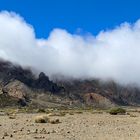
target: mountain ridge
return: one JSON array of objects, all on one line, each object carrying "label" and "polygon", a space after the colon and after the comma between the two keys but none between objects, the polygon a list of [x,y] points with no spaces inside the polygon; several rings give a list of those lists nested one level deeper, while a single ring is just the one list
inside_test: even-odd
[{"label": "mountain ridge", "polygon": [[[82,106],[90,106],[99,107],[103,108],[110,107],[117,105],[129,105],[138,106],[140,103],[140,91],[139,87],[133,86],[123,86],[118,84],[113,81],[111,81],[103,82],[97,79],[87,80],[56,80],[55,82],[50,80],[48,76],[45,75],[45,73],[41,72],[37,78],[30,69],[23,68],[20,66],[7,61],[1,60],[0,61],[0,98],[5,98],[3,97],[12,98],[10,97],[15,98],[15,103],[16,101],[19,106],[26,106],[34,104],[37,104],[34,106],[40,106],[47,107],[49,102],[49,104],[55,104],[57,106],[65,106],[69,107]],[[0,104],[7,105],[7,103],[6,103],[2,103]],[[10,107],[10,102],[9,105]]]}]

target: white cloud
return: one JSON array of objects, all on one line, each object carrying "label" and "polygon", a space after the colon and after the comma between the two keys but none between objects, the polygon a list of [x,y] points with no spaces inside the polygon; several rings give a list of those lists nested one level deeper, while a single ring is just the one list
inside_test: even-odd
[{"label": "white cloud", "polygon": [[123,84],[136,83],[140,85],[140,22],[139,20],[134,24],[125,23],[117,27],[112,30],[105,31],[101,31],[97,36],[87,35],[84,36],[75,34],[69,34],[66,30],[60,29],[55,29],[52,31],[47,39],[39,39],[35,38],[35,33],[33,27],[25,22],[23,18],[16,14],[4,11],[0,13],[0,57],[17,63],[23,66],[30,66],[35,68],[40,71],[44,71],[47,75],[52,76],[50,75],[58,74],[70,77],[79,78],[100,78],[104,80],[112,79]]}]

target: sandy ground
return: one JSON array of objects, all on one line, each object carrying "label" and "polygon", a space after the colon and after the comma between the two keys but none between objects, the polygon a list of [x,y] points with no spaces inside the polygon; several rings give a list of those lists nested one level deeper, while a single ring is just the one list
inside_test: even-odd
[{"label": "sandy ground", "polygon": [[134,116],[134,114],[137,116],[130,117],[130,115],[111,115],[105,112],[102,114],[87,112],[83,112],[82,114],[78,114],[76,113],[73,115],[67,114],[63,117],[59,116],[54,116],[51,118],[59,118],[59,119],[61,123],[57,124],[43,123],[35,123],[34,118],[41,114],[27,114],[23,113],[17,114],[15,119],[10,119],[9,116],[3,115],[0,116],[0,139],[11,140],[32,140],[37,139],[42,140],[40,139],[47,140],[140,140],[140,113],[132,113]]}]

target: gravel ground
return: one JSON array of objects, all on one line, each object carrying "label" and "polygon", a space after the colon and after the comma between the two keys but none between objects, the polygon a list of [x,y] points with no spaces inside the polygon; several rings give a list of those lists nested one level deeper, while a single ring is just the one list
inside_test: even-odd
[{"label": "gravel ground", "polygon": [[9,116],[5,115],[1,115],[0,118],[0,139],[11,140],[32,140],[37,139],[42,140],[40,139],[47,140],[140,140],[140,113],[136,112],[133,112],[131,116],[129,115],[111,115],[105,112],[101,114],[98,113],[85,112],[78,114],[79,113],[74,113],[74,115],[67,114],[64,116],[53,116],[50,118],[57,118],[59,119],[61,123],[56,124],[46,123],[35,123],[35,117],[43,114],[25,114],[27,113],[16,114],[15,118],[9,118]]}]

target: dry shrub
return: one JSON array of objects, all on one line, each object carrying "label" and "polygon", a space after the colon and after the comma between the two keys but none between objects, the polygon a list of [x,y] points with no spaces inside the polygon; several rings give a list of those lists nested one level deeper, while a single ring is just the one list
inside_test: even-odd
[{"label": "dry shrub", "polygon": [[60,120],[57,118],[51,118],[51,119],[47,116],[49,115],[39,115],[41,116],[36,116],[35,119],[35,123],[47,123],[56,124],[60,123]]},{"label": "dry shrub", "polygon": [[56,124],[60,123],[59,119],[55,118],[51,119],[48,121],[52,124]]},{"label": "dry shrub", "polygon": [[41,116],[36,116],[35,119],[35,123],[48,123],[50,119],[49,119],[47,115],[39,115]]}]

